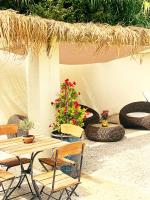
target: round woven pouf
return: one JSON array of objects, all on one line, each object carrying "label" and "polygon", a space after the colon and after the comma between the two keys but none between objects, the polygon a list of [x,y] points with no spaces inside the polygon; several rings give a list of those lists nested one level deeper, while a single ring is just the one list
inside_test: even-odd
[{"label": "round woven pouf", "polygon": [[85,131],[86,137],[90,140],[102,142],[115,142],[120,140],[124,137],[125,133],[125,131],[123,127],[119,125],[109,124],[109,126],[107,127],[102,127],[102,125],[100,124],[90,124],[92,125],[88,125]]}]

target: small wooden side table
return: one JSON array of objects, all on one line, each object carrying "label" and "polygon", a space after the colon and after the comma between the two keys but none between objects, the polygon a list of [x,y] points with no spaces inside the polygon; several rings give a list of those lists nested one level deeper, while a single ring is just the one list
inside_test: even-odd
[{"label": "small wooden side table", "polygon": [[89,124],[85,130],[86,137],[90,140],[102,142],[115,142],[120,140],[124,137],[125,133],[125,129],[120,125],[113,124],[109,124],[109,126],[107,127],[102,127],[102,125],[100,124],[90,124],[90,126]]}]

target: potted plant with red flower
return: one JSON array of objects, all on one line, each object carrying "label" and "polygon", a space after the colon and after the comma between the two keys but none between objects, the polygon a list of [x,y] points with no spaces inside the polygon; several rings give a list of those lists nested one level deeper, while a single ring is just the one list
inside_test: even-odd
[{"label": "potted plant with red flower", "polygon": [[103,110],[101,114],[101,122],[103,127],[108,127],[108,115],[109,111],[107,110]]},{"label": "potted plant with red flower", "polygon": [[76,89],[76,81],[72,82],[68,79],[66,79],[61,85],[61,89],[57,99],[53,102],[51,104],[55,106],[56,110],[56,122],[50,125],[50,127],[53,127],[53,130],[59,132],[60,134],[60,125],[63,124],[71,124],[76,125],[82,127],[84,126],[84,120],[86,116],[86,109],[81,107],[77,99],[80,94]]}]

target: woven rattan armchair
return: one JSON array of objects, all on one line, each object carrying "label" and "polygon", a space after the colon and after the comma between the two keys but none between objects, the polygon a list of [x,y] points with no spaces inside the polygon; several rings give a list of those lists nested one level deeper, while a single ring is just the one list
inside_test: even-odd
[{"label": "woven rattan armchair", "polygon": [[128,113],[137,112],[141,112],[150,113],[150,102],[147,102],[141,101],[139,102],[134,102],[127,105],[123,107],[120,111],[119,115],[120,123],[126,128],[131,128],[146,129],[150,129],[150,115],[143,117],[131,117],[127,116]]}]

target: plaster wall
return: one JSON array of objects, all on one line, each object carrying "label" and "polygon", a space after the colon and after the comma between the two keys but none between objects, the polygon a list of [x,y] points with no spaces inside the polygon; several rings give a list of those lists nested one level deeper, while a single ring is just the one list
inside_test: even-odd
[{"label": "plaster wall", "polygon": [[105,109],[107,109],[112,113],[118,113],[121,108],[128,103],[136,101],[145,100],[142,93],[144,91],[150,90],[150,54],[148,53],[143,56],[143,61],[141,65],[139,58],[134,59],[131,57],[122,58],[111,61],[104,63],[91,64],[81,65],[73,65],[61,64],[61,81],[68,77],[70,80],[74,80],[78,83],[78,87],[81,94],[80,101],[84,104],[88,105],[100,112]]},{"label": "plaster wall", "polygon": [[22,57],[11,54],[8,55],[7,53],[0,51],[0,124],[5,124],[10,116],[15,114],[26,115],[27,111],[27,93],[26,88],[25,73],[25,69],[23,66],[23,62],[24,62]]}]

